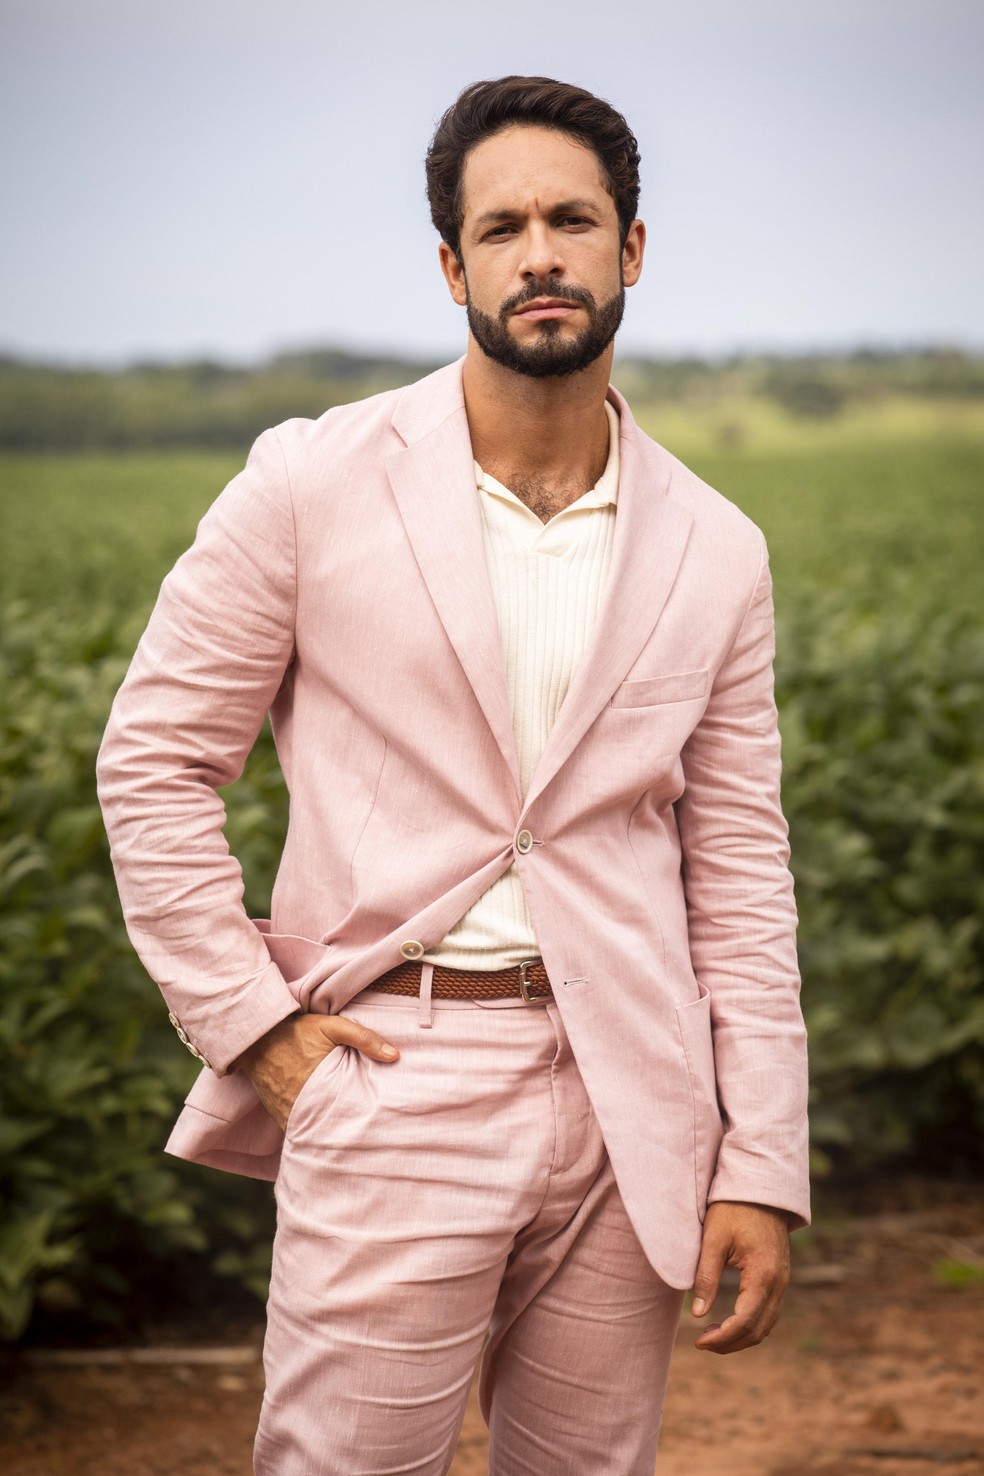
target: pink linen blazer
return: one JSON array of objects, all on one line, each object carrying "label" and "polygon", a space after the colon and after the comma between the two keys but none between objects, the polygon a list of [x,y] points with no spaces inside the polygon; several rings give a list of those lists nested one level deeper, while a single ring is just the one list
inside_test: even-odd
[{"label": "pink linen blazer", "polygon": [[[613,556],[601,613],[525,797],[521,799],[497,622],[488,575],[459,363],[410,386],[267,431],[201,523],[196,541],[168,577],[113,709],[99,759],[100,792],[129,933],[185,1041],[205,1063],[167,1146],[175,1154],[238,1173],[275,1178],[282,1138],[244,1075],[227,1070],[239,1053],[294,1009],[334,1012],[401,959],[404,942],[433,946],[509,864],[518,864],[543,957],[632,1222],[656,1270],[673,1286],[691,1284],[707,1199],[759,1202],[808,1218],[805,1037],[798,999],[794,901],[779,794],[780,752],[772,682],[773,620],[765,541],[751,521],[638,429],[622,397],[608,391],[621,419],[621,474]],[[268,922],[252,923],[243,909],[241,870],[225,844],[219,787],[236,779],[269,709],[291,800],[290,825]],[[526,855],[514,843],[523,828],[536,840]]]}]

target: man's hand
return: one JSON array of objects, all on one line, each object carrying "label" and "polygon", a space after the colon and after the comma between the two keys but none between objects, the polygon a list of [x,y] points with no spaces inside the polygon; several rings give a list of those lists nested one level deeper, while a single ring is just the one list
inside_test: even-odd
[{"label": "man's hand", "polygon": [[399,1052],[375,1032],[347,1017],[312,1013],[286,1018],[239,1056],[233,1066],[248,1076],[266,1110],[283,1131],[295,1100],[305,1082],[322,1060],[338,1045],[350,1046],[382,1062],[398,1060]]},{"label": "man's hand", "polygon": [[758,1344],[768,1335],[777,1320],[790,1273],[788,1218],[786,1212],[752,1204],[721,1201],[710,1204],[705,1220],[700,1258],[694,1283],[693,1316],[704,1317],[710,1310],[718,1292],[721,1274],[725,1265],[740,1269],[739,1290],[733,1313],[721,1323],[711,1323],[695,1341],[696,1348],[726,1355]]}]

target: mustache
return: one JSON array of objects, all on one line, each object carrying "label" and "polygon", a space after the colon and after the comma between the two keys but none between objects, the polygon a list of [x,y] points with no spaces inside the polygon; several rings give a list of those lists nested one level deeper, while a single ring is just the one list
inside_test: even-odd
[{"label": "mustache", "polygon": [[500,309],[500,318],[504,318],[517,309],[539,298],[546,297],[578,304],[593,310],[597,305],[592,293],[587,289],[575,287],[568,284],[531,281],[521,291],[504,301]]}]

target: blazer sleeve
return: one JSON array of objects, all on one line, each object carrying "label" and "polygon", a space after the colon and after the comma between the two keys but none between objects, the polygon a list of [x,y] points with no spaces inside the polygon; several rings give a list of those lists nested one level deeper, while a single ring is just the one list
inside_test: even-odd
[{"label": "blazer sleeve", "polygon": [[787,1210],[796,1224],[809,1222],[806,1037],[799,1001],[799,977],[795,942],[796,916],[786,825],[780,805],[780,742],[773,686],[774,628],[770,574],[763,540],[757,580],[743,622],[716,679],[706,712],[683,751],[685,790],[677,806],[692,962],[699,982],[709,991],[718,1095],[725,1131],[708,1199],[753,1202]]},{"label": "blazer sleeve", "polygon": [[167,578],[113,708],[97,761],[98,787],[129,936],[146,968],[162,989],[181,1039],[220,1076],[250,1043],[297,1009],[296,1001],[244,910],[242,873],[224,838],[225,807],[216,789],[237,779],[293,656],[295,577],[294,528],[285,462],[277,431],[266,431],[254,445],[244,470],[229,484],[201,522],[195,542]]}]

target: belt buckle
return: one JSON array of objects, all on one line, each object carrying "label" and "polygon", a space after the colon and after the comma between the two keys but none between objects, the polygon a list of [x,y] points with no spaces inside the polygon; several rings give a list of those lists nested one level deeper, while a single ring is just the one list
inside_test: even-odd
[{"label": "belt buckle", "polygon": [[536,996],[529,994],[530,983],[527,977],[527,970],[541,960],[537,959],[523,960],[519,966],[519,988],[520,996],[526,1004],[546,1006],[550,995]]}]

